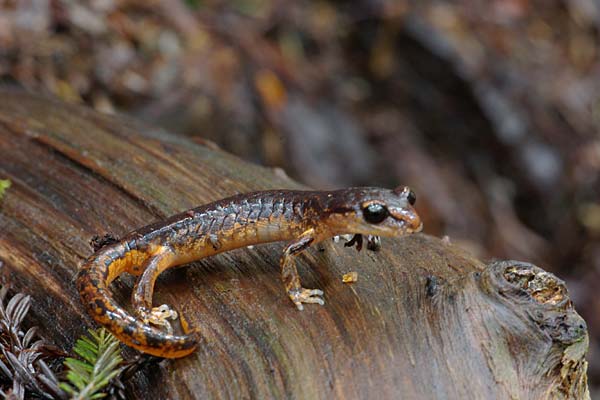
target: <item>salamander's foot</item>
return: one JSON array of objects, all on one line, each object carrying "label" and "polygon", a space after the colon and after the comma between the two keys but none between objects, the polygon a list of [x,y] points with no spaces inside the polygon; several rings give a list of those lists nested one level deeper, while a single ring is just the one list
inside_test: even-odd
[{"label": "salamander's foot", "polygon": [[324,300],[322,297],[324,293],[322,290],[316,289],[309,289],[301,288],[299,289],[293,289],[288,291],[289,296],[296,306],[298,310],[302,311],[304,308],[302,303],[316,303],[324,306]]},{"label": "salamander's foot", "polygon": [[160,306],[152,308],[149,312],[142,312],[142,318],[145,323],[163,327],[165,328],[168,334],[173,334],[173,328],[171,324],[168,320],[169,319],[175,320],[179,317],[177,311],[172,310],[168,305],[164,304]]},{"label": "salamander's foot", "polygon": [[360,234],[355,234],[349,241],[344,244],[345,247],[351,247],[355,246],[357,250],[357,251],[361,251],[363,243],[363,236]]},{"label": "salamander's foot", "polygon": [[[381,240],[379,236],[373,235],[367,235],[366,239],[367,243],[367,249],[373,251],[379,251],[381,247]],[[359,234],[355,234],[343,245],[346,247],[351,247],[355,246],[358,251],[362,250],[363,242],[363,235]],[[347,236],[349,235],[344,235]]]},{"label": "salamander's foot", "polygon": [[367,238],[367,249],[373,251],[379,251],[381,248],[381,238],[378,236],[372,235],[368,235]]}]

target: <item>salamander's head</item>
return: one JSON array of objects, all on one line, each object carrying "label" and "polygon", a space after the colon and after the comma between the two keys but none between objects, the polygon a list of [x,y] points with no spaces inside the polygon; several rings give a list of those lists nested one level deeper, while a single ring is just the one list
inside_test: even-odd
[{"label": "salamander's head", "polygon": [[333,234],[355,234],[372,235],[393,237],[418,232],[422,229],[422,223],[420,218],[413,207],[416,201],[416,194],[410,189],[404,185],[393,190],[378,188],[351,188],[334,192],[329,195],[328,207],[329,215],[327,219],[327,223]]}]

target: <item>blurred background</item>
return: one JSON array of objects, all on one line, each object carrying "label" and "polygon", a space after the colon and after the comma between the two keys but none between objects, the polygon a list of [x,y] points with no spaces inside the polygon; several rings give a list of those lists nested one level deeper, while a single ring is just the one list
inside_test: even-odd
[{"label": "blurred background", "polygon": [[567,281],[575,305],[588,323],[591,336],[589,374],[593,398],[600,384],[600,267],[600,0],[515,0],[409,1],[391,0],[319,1],[247,0],[221,1],[198,0],[0,0],[0,84],[15,85],[92,107],[102,112],[128,114],[211,146],[218,146],[251,161],[280,169],[315,189],[356,185],[411,185],[418,193],[417,207],[425,221],[426,233],[449,238],[484,259],[503,258],[531,261]]}]

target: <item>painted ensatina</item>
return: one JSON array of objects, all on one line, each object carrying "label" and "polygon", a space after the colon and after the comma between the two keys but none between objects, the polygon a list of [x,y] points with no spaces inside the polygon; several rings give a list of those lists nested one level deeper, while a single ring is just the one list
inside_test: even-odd
[{"label": "painted ensatina", "polygon": [[[190,333],[183,321],[184,335],[174,335],[167,320],[178,315],[166,306],[152,308],[152,299],[156,278],[166,269],[244,246],[280,241],[289,241],[281,259],[281,275],[287,294],[300,311],[305,303],[324,304],[322,291],[317,289],[305,289],[301,285],[294,258],[299,253],[314,244],[337,235],[355,234],[352,244],[362,245],[362,235],[397,236],[420,231],[423,224],[413,207],[416,200],[414,193],[406,186],[392,190],[377,188],[352,188],[334,191],[303,191],[275,190],[242,194],[217,201],[174,216],[168,219],[134,231],[121,240],[101,248],[84,263],[77,275],[77,286],[83,303],[91,316],[124,343],[143,352],[162,357],[173,358],[183,357],[193,352],[198,342],[197,335]],[[132,315],[116,303],[109,290],[110,282],[125,272],[139,277],[133,291],[132,300],[136,316]]]}]

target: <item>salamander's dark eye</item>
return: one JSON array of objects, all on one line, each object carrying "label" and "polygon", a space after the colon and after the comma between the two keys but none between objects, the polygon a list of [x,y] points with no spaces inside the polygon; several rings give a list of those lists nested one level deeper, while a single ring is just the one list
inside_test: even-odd
[{"label": "salamander's dark eye", "polygon": [[389,213],[387,209],[383,204],[373,203],[364,208],[363,211],[364,219],[368,222],[374,224],[380,223],[388,217]]},{"label": "salamander's dark eye", "polygon": [[407,199],[410,205],[414,205],[416,202],[416,194],[411,190],[410,189],[407,195]]}]

